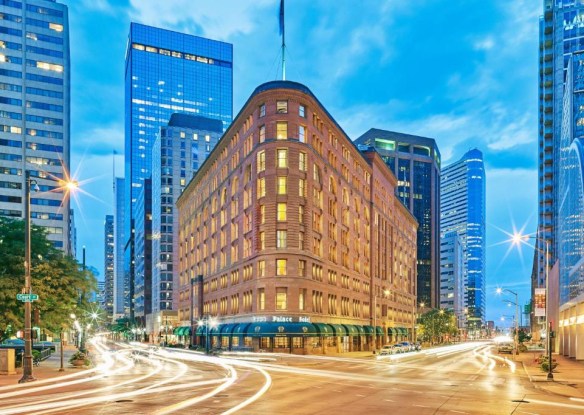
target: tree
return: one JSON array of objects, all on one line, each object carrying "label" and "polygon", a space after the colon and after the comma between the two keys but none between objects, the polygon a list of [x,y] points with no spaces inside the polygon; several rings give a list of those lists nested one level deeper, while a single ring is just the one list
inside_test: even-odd
[{"label": "tree", "polygon": [[439,342],[443,342],[445,336],[449,336],[453,337],[458,334],[458,330],[456,326],[456,317],[453,312],[441,309],[433,309],[423,314],[419,319],[420,323],[418,332],[422,339],[432,343]]},{"label": "tree", "polygon": [[[44,228],[31,225],[31,268],[32,292],[39,295],[39,300],[32,303],[33,316],[39,316],[42,327],[57,333],[70,323],[69,313],[88,308],[87,300],[89,293],[96,290],[97,283],[93,274],[83,269],[75,259],[54,247],[48,239]],[[24,286],[24,257],[25,251],[24,240],[25,226],[24,221],[0,217],[0,257],[2,261],[0,267],[0,339],[4,339],[23,327],[24,317],[23,303],[15,298],[21,292]]]}]

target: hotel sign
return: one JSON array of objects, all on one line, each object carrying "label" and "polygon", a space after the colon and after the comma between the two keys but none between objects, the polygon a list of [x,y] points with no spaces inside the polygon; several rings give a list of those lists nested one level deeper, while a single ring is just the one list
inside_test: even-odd
[{"label": "hotel sign", "polygon": [[251,321],[255,323],[262,322],[287,323],[291,323],[295,322],[302,323],[311,323],[311,317],[301,316],[296,317],[290,316],[253,316]]},{"label": "hotel sign", "polygon": [[534,293],[534,317],[546,316],[546,292],[545,288],[535,288]]}]

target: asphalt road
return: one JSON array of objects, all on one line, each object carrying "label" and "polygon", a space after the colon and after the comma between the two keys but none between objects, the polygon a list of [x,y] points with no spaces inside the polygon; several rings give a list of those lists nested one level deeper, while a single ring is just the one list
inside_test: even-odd
[{"label": "asphalt road", "polygon": [[0,414],[164,414],[168,413],[203,414],[441,414],[584,414],[584,403],[545,393],[533,387],[520,365],[516,366],[510,359],[491,354],[491,346],[477,343],[410,353],[382,359],[371,357],[347,358],[266,354],[225,354],[216,359],[191,352],[172,350],[152,350],[140,345],[109,345],[97,343],[102,359],[93,370],[74,373],[57,379],[0,388]]}]

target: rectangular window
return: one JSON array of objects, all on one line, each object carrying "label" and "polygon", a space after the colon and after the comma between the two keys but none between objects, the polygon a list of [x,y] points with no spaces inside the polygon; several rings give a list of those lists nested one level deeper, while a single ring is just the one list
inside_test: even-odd
[{"label": "rectangular window", "polygon": [[287,168],[288,166],[288,154],[287,149],[277,149],[277,165],[275,165],[279,168]]},{"label": "rectangular window", "polygon": [[306,141],[305,136],[306,138],[306,127],[301,125],[300,125],[298,129],[298,137],[299,141],[304,143]]},{"label": "rectangular window", "polygon": [[299,310],[305,310],[306,300],[306,289],[300,289],[299,292]]},{"label": "rectangular window", "polygon": [[259,222],[260,224],[264,224],[265,222],[265,205],[260,205],[259,214]]},{"label": "rectangular window", "polygon": [[264,250],[265,248],[265,232],[259,232],[259,246],[260,250]]},{"label": "rectangular window", "polygon": [[307,154],[303,152],[300,152],[299,155],[299,170],[302,171],[306,172],[307,170]]},{"label": "rectangular window", "polygon": [[266,193],[265,182],[265,178],[262,177],[257,180],[257,198],[265,197]]},{"label": "rectangular window", "polygon": [[259,129],[259,143],[263,143],[265,140],[265,125],[261,125]]},{"label": "rectangular window", "polygon": [[280,288],[276,288],[276,310],[286,310],[287,308],[287,288],[283,287],[278,287]]},{"label": "rectangular window", "polygon": [[265,169],[265,151],[261,151],[257,153],[257,169],[258,173],[264,171]]},{"label": "rectangular window", "polygon": [[298,267],[298,273],[299,277],[305,277],[306,275],[306,261],[304,260],[299,260]]},{"label": "rectangular window", "polygon": [[261,310],[265,310],[265,289],[263,288],[259,288],[258,291],[258,309]]},{"label": "rectangular window", "polygon": [[258,262],[258,277],[261,278],[265,277],[265,260],[264,262],[263,260]]},{"label": "rectangular window", "polygon": [[277,113],[287,113],[288,111],[288,101],[277,101]]},{"label": "rectangular window", "polygon": [[265,116],[266,112],[266,108],[265,104],[261,104],[259,108],[259,117],[261,117]]},{"label": "rectangular window", "polygon": [[279,248],[286,248],[287,246],[287,231],[285,230],[277,230],[276,233],[277,238],[276,241],[276,247]]},{"label": "rectangular window", "polygon": [[306,107],[303,105],[299,105],[299,116],[303,117],[307,116],[305,115],[306,113]]},{"label": "rectangular window", "polygon": [[285,259],[277,259],[276,262],[276,276],[286,276],[287,274],[287,260]]},{"label": "rectangular window", "polygon": [[277,203],[277,221],[286,221],[287,219],[287,204],[285,203]]},{"label": "rectangular window", "polygon": [[306,197],[307,195],[306,193],[307,189],[306,180],[304,179],[299,179],[299,196],[302,197]]},{"label": "rectangular window", "polygon": [[279,176],[277,179],[277,194],[282,195],[286,195],[287,193],[287,177],[285,176]]},{"label": "rectangular window", "polygon": [[288,137],[288,123],[286,122],[280,121],[276,123],[276,136],[277,140],[286,140]]}]

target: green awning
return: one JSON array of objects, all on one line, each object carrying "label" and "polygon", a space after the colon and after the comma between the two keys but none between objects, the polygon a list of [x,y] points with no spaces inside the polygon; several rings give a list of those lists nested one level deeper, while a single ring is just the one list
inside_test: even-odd
[{"label": "green awning", "polygon": [[356,325],[355,324],[355,328],[357,329],[358,334],[362,336],[363,335],[365,335],[365,332],[362,326]]},{"label": "green awning", "polygon": [[318,335],[322,337],[328,337],[333,336],[335,335],[333,329],[330,325],[323,323],[312,323],[315,327]]},{"label": "green awning", "polygon": [[344,325],[345,329],[346,327],[347,335],[350,336],[359,336],[359,333],[355,325]]},{"label": "green awning", "polygon": [[215,336],[219,335],[221,328],[220,324],[215,326],[211,326],[209,329],[209,335],[211,336]]},{"label": "green awning", "polygon": [[221,327],[221,332],[220,330],[221,336],[231,336],[233,330],[237,324],[230,323],[232,324],[223,324]]},{"label": "green awning", "polygon": [[281,336],[298,337],[312,337],[317,335],[316,327],[310,323],[283,323],[267,322],[265,323],[253,323],[248,326],[245,334],[249,337],[277,337]]},{"label": "green awning", "polygon": [[183,331],[182,335],[185,336],[191,336],[192,332],[192,330],[190,326],[183,326]]},{"label": "green awning", "polygon": [[176,327],[175,329],[174,327],[173,334],[175,335],[179,335],[179,333],[180,327]]},{"label": "green awning", "polygon": [[376,326],[375,329],[376,334],[379,336],[383,336],[384,332],[383,328],[380,326]]},{"label": "green awning", "polygon": [[345,326],[338,324],[330,324],[330,325],[333,329],[335,337],[336,336],[340,336],[342,337],[347,336],[349,335]]},{"label": "green awning", "polygon": [[401,328],[402,332],[402,335],[406,336],[410,333],[409,332],[408,328]]},{"label": "green awning", "polygon": [[236,324],[232,331],[232,336],[244,336],[246,332],[247,328],[250,324],[251,323],[238,323],[240,324]]},{"label": "green awning", "polygon": [[205,326],[203,325],[198,325],[196,331],[196,336],[205,336],[206,332],[205,331]]},{"label": "green awning", "polygon": [[388,330],[388,334],[391,336],[397,335],[398,334],[397,330],[398,330],[397,328],[389,327]]},{"label": "green awning", "polygon": [[372,336],[375,334],[375,330],[373,326],[369,326],[365,325],[367,326],[362,326],[362,328],[364,332],[364,334],[368,336]]}]

